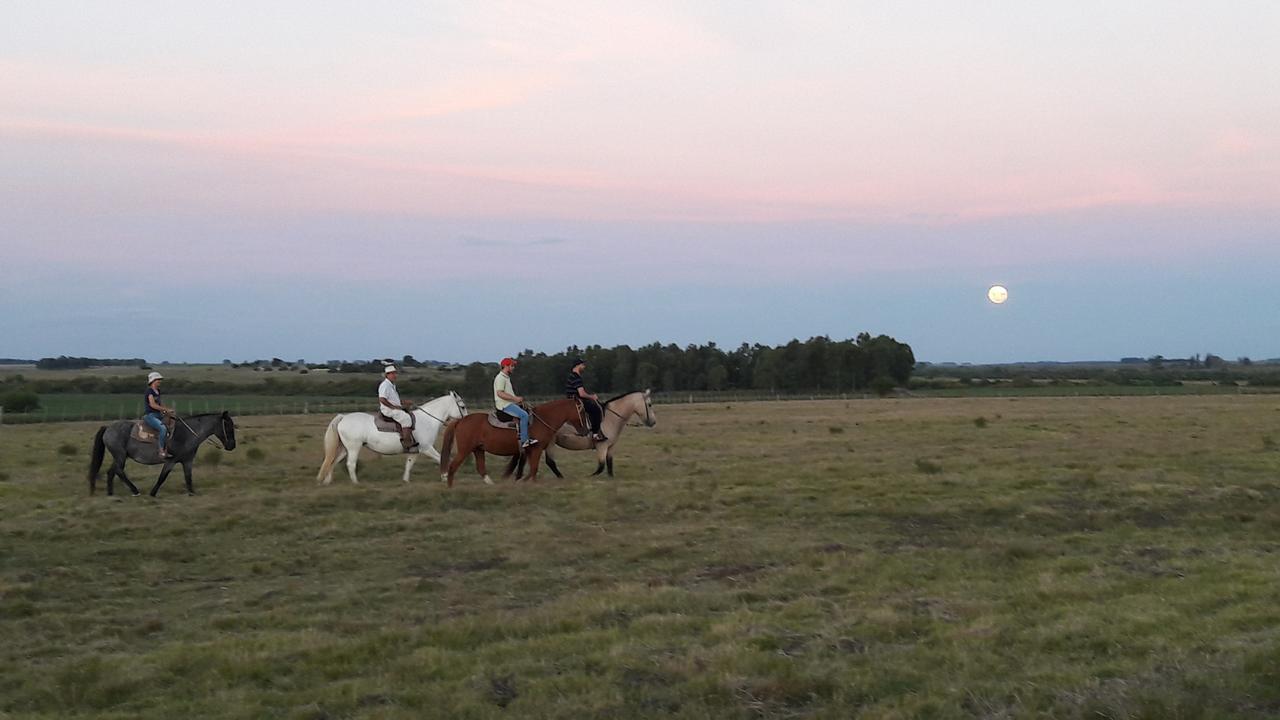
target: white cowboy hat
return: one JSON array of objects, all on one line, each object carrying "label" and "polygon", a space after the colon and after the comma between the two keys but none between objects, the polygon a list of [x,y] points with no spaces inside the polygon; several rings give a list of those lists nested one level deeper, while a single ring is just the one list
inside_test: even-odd
[{"label": "white cowboy hat", "polygon": [[163,379],[163,376],[158,372],[154,371],[148,374],[147,381],[148,385],[157,380]]},{"label": "white cowboy hat", "polygon": [[392,373],[398,372],[396,366],[392,365],[387,365],[384,369],[384,375]]}]

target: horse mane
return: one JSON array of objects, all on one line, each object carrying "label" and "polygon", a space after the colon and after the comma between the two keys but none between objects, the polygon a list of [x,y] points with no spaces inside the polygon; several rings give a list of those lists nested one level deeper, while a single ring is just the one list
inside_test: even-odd
[{"label": "horse mane", "polygon": [[614,401],[618,400],[631,394],[639,393],[644,391],[638,390],[634,390],[622,393],[611,398],[605,401],[601,405],[606,405]]}]

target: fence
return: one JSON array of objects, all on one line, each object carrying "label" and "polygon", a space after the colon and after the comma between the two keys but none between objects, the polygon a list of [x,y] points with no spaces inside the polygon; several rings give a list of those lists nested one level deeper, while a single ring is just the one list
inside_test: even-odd
[{"label": "fence", "polygon": [[[219,400],[196,397],[180,400],[171,400],[166,402],[180,414],[190,415],[208,412],[229,411],[233,416],[331,414],[374,409],[373,403],[363,398],[327,399],[269,399]],[[30,413],[7,413],[0,405],[0,423],[9,425],[54,422],[94,421],[101,422],[141,417],[141,403],[119,402],[105,406],[100,402],[69,408],[44,408]]]},{"label": "fence", "polygon": [[[181,414],[228,411],[234,416],[333,414],[337,413],[374,410],[376,406],[372,400],[361,397],[336,398],[244,397],[193,397],[166,401]],[[6,413],[0,406],[0,424],[19,424],[86,421],[100,422],[141,417],[142,406],[132,398],[105,399],[96,395],[91,401],[63,403],[63,407],[46,407],[30,413]],[[794,395],[754,392],[674,392],[653,394],[652,398],[655,405],[773,401],[857,399],[869,396],[862,394],[808,394]],[[536,404],[557,399],[562,396],[527,397],[527,403]],[[488,397],[477,403],[467,402],[472,411],[489,408]]]}]

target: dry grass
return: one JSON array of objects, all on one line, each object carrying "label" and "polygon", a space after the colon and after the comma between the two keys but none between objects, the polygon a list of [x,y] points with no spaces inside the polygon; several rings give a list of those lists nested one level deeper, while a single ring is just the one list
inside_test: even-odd
[{"label": "dry grass", "polygon": [[[398,460],[365,461],[360,485],[314,486],[323,418],[245,418],[240,422],[243,447],[195,470],[200,497],[185,498],[172,478],[160,499],[87,497],[83,469],[87,453],[59,454],[64,442],[87,446],[95,424],[0,427],[0,717],[674,717],[1274,717],[1280,710],[1280,454],[1275,448],[1280,406],[1266,396],[859,401],[660,407],[658,429],[627,429],[617,460],[618,480],[588,480],[595,460],[579,453],[561,458],[571,480],[483,487],[467,465],[455,490],[445,491],[431,466],[420,462],[411,485],[400,484]],[[155,474],[131,466],[145,488]]]}]

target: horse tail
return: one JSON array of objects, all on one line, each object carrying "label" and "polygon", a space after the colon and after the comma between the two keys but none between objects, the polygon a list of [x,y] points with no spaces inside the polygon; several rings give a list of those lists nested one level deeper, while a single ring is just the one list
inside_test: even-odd
[{"label": "horse tail", "polygon": [[461,420],[450,420],[446,425],[442,442],[440,466],[441,472],[443,474],[448,472],[454,444],[455,432]]},{"label": "horse tail", "polygon": [[329,424],[326,430],[324,438],[324,445],[325,455],[324,460],[317,476],[317,482],[322,481],[331,470],[337,457],[340,439],[336,426],[344,416],[340,414],[334,417]]},{"label": "horse tail", "polygon": [[103,460],[104,460],[105,450],[104,436],[107,426],[100,427],[95,436],[91,459],[88,469],[88,478],[90,494],[96,493],[96,483]]}]

